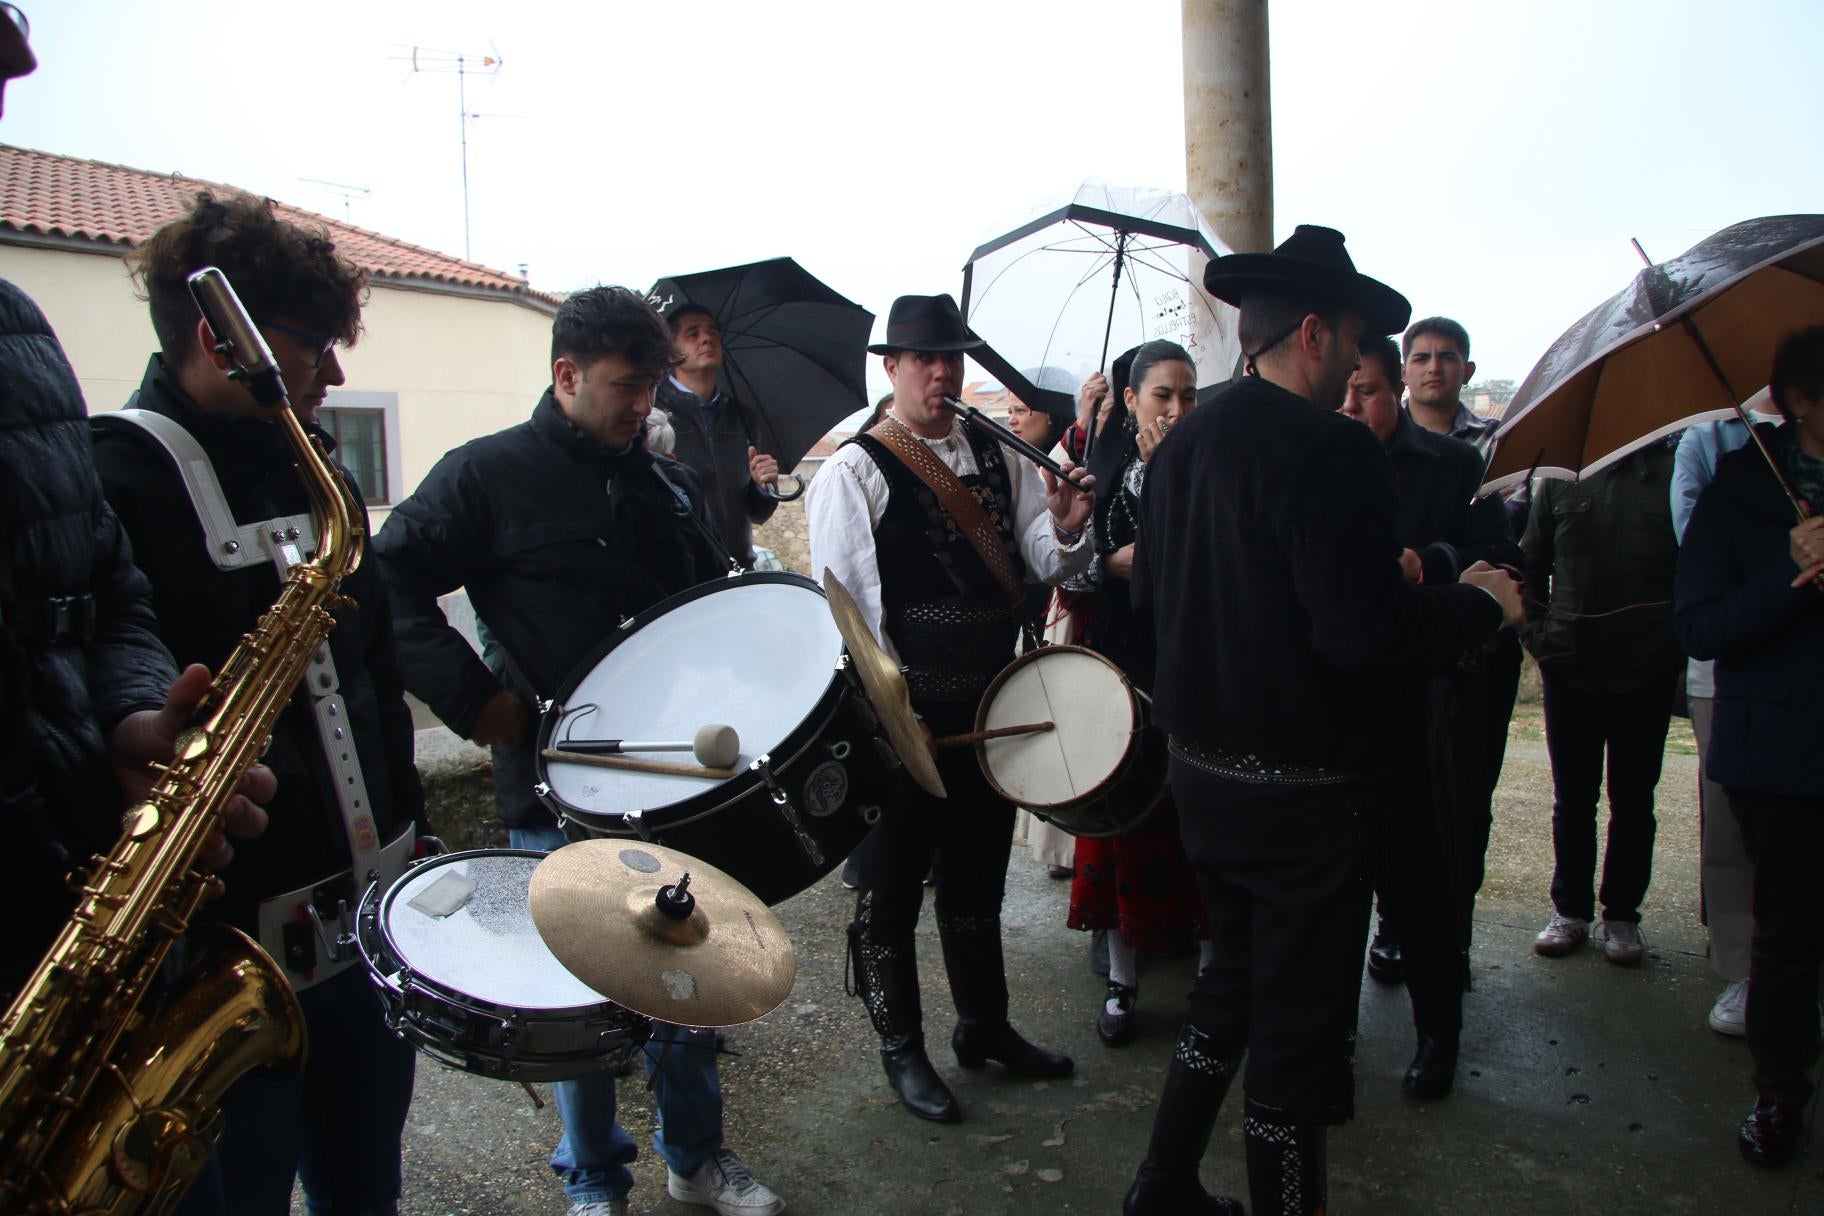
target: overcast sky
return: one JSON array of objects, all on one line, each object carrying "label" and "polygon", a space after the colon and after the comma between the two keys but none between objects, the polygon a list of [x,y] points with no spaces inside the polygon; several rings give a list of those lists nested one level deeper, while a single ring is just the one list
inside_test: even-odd
[{"label": "overcast sky", "polygon": [[[500,72],[467,82],[472,256],[556,291],[608,281],[643,288],[661,276],[786,254],[880,315],[898,293],[959,291],[964,258],[1004,217],[1087,178],[1183,190],[1180,10],[1177,0],[985,0],[594,3],[348,0],[24,0],[41,69],[8,89],[0,141],[231,183],[340,217],[344,199],[310,177],[367,188],[348,212],[354,223],[460,255],[464,240],[456,76],[411,72],[410,47],[501,56]],[[1728,223],[1763,214],[1824,210],[1824,6],[1813,0],[1619,0],[1522,3],[1278,0],[1271,7],[1277,237],[1306,221],[1342,228],[1359,267],[1406,292],[1418,314],[1449,313],[1469,326],[1480,377],[1521,379],[1552,338],[1639,269],[1630,236],[1663,261]]]}]

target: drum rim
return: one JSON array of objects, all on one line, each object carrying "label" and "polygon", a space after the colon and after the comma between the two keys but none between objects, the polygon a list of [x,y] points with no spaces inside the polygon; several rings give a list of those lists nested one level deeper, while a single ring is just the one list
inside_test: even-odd
[{"label": "drum rim", "polygon": [[[562,1015],[598,1010],[605,1006],[624,1013],[634,1013],[604,997],[597,1002],[561,1007],[509,1005],[452,987],[448,983],[415,970],[392,934],[389,914],[395,896],[407,886],[407,881],[426,871],[428,867],[481,857],[522,856],[542,859],[550,854],[546,851],[510,848],[481,848],[432,855],[414,864],[382,893],[374,905],[372,924],[388,956],[404,965],[399,970],[387,975],[381,974],[368,950],[361,946],[359,928],[363,918],[357,917],[357,946],[371,977],[390,994],[396,994],[403,1000],[406,988],[395,981],[398,974],[411,973],[413,986],[431,991],[439,996],[449,997],[489,1016],[496,1010],[547,1021],[571,1020]],[[550,956],[562,968],[554,953]],[[364,908],[369,898],[363,897]]]},{"label": "drum rim", "polygon": [[[979,741],[973,745],[977,761],[986,782],[996,795],[1045,819],[1044,812],[1064,810],[1089,803],[1120,783],[1138,759],[1140,737],[1146,727],[1131,732],[1121,760],[1107,779],[1090,792],[1076,798],[1053,803],[1030,803],[1005,790],[997,780],[988,763],[986,741]],[[1089,656],[1110,669],[1119,679],[1126,692],[1136,723],[1142,720],[1140,700],[1126,674],[1108,657],[1090,648],[1073,644],[1054,643],[1037,647],[1017,657],[997,674],[984,691],[978,705],[974,728],[979,731],[986,729],[986,715],[995,694],[1014,673],[1035,662],[1044,654],[1076,653]]]},{"label": "drum rim", "polygon": [[[798,585],[827,600],[821,587],[806,577],[790,571],[749,571],[694,585],[663,600],[617,626],[607,639],[569,671],[547,710],[541,714],[533,751],[534,770],[541,793],[534,793],[554,815],[578,814],[624,818],[631,812],[593,810],[574,806],[561,797],[549,781],[543,751],[552,745],[551,739],[563,716],[564,702],[612,651],[655,620],[685,604],[743,583]],[[656,808],[638,808],[643,819],[670,828],[728,807],[762,784],[758,774],[748,768],[693,797]],[[801,745],[798,741],[805,722],[815,718],[829,696],[831,688],[827,684],[815,707],[783,741],[784,747],[794,747],[790,759],[795,760],[816,736]],[[741,782],[741,793],[704,809],[687,809]],[[831,684],[841,676],[840,660],[831,666]],[[770,765],[776,773],[784,764]]]}]

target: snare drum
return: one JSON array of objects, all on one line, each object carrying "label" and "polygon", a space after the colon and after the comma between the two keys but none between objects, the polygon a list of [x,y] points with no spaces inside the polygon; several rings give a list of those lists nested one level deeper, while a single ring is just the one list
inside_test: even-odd
[{"label": "snare drum", "polygon": [[[571,675],[541,719],[537,738],[538,792],[573,840],[601,837],[640,838],[698,857],[737,879],[770,906],[809,887],[842,861],[865,837],[898,782],[900,766],[847,663],[844,648],[821,589],[807,579],[790,573],[750,573],[692,588],[629,620]],[[621,771],[545,758],[542,753],[568,739],[691,739],[699,727],[713,723],[733,726],[741,745],[733,779]],[[647,758],[689,761],[673,752]]]},{"label": "snare drum", "polygon": [[368,888],[358,913],[356,942],[395,1033],[441,1063],[482,1076],[515,1081],[556,1081],[625,1067],[651,1033],[650,1021],[607,1001],[564,969],[539,936],[528,903],[529,880],[545,853],[489,849],[438,855],[416,865],[383,892],[377,882]]},{"label": "snare drum", "polygon": [[1055,729],[977,743],[977,759],[990,786],[1007,799],[1076,836],[1113,836],[1135,828],[1157,808],[1166,793],[1168,758],[1163,737],[1148,727],[1143,702],[1123,673],[1103,655],[1075,645],[1049,645],[1030,651],[1002,671],[989,686],[979,706],[976,724],[978,731],[1049,720]]}]

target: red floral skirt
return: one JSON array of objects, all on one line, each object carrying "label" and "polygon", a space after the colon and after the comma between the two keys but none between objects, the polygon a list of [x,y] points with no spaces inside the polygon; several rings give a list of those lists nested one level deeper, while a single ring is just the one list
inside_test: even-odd
[{"label": "red floral skirt", "polygon": [[1115,837],[1077,838],[1067,925],[1073,930],[1117,929],[1123,942],[1137,950],[1171,954],[1209,937],[1208,923],[1191,865],[1185,856],[1169,794],[1166,803],[1137,828]]}]

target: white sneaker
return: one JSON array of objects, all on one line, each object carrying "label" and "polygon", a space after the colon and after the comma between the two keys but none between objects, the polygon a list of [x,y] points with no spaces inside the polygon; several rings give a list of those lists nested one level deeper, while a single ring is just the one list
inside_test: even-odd
[{"label": "white sneaker", "polygon": [[629,1201],[625,1198],[615,1200],[574,1203],[568,1208],[566,1216],[629,1216]]},{"label": "white sneaker", "polygon": [[732,1150],[723,1147],[688,1178],[668,1169],[667,1189],[672,1198],[684,1203],[711,1207],[722,1216],[775,1216],[784,1211],[785,1204],[774,1192],[754,1179],[742,1159]]},{"label": "white sneaker", "polygon": [[1589,937],[1589,921],[1579,918],[1568,917],[1555,913],[1550,922],[1536,937],[1533,948],[1536,954],[1546,957],[1560,957],[1570,953],[1582,945]]},{"label": "white sneaker", "polygon": [[1635,965],[1641,962],[1644,956],[1644,945],[1637,923],[1606,919],[1600,922],[1594,938],[1603,944],[1604,952],[1608,961],[1620,965]]},{"label": "white sneaker", "polygon": [[1745,1036],[1747,1031],[1747,1016],[1748,980],[1730,982],[1724,988],[1709,1013],[1707,1020],[1709,1027],[1718,1033],[1733,1036]]}]

